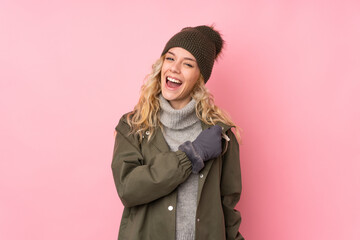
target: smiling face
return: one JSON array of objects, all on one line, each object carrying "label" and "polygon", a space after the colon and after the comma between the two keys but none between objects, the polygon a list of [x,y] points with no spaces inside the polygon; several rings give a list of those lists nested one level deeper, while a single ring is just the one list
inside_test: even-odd
[{"label": "smiling face", "polygon": [[184,49],[179,47],[175,47],[170,49],[169,49],[165,56],[164,62],[161,71],[161,89],[163,97],[170,102],[171,106],[175,109],[180,109],[187,105],[186,104],[190,102],[191,98],[191,93],[196,83],[200,76],[200,70],[194,57],[191,53]]}]

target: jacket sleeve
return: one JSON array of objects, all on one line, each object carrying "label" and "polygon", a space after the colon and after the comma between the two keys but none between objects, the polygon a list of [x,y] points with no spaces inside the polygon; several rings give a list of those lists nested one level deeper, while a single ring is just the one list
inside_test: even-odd
[{"label": "jacket sleeve", "polygon": [[241,221],[241,216],[239,212],[234,208],[239,201],[242,188],[239,155],[239,146],[235,136],[230,129],[227,133],[230,139],[227,151],[226,152],[223,157],[222,175],[221,182],[221,189],[222,203],[225,222],[226,234],[226,240],[244,240],[243,236],[239,232],[239,228]]},{"label": "jacket sleeve", "polygon": [[180,151],[174,152],[161,152],[152,154],[152,156],[145,156],[152,158],[152,165],[144,164],[144,156],[142,156],[139,142],[136,136],[127,134],[130,129],[128,124],[121,120],[116,128],[116,136],[112,162],[111,166],[114,179],[118,194],[124,206],[129,207],[147,203],[169,194],[181,183],[185,181],[191,173],[191,163],[184,152]]}]

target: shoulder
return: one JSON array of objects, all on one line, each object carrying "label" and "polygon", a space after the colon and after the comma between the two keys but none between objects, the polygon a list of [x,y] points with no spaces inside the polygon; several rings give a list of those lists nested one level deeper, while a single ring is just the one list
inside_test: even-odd
[{"label": "shoulder", "polygon": [[124,134],[129,132],[130,131],[130,127],[127,121],[127,118],[130,113],[130,112],[123,114],[120,119],[116,127],[115,128],[116,131],[119,132],[123,133]]},{"label": "shoulder", "polygon": [[[238,154],[240,150],[239,147],[239,143],[235,134],[232,129],[232,127],[226,130],[228,131],[223,132],[223,136],[225,145],[225,156],[228,156],[234,154]],[[235,128],[234,130],[236,131]]]},{"label": "shoulder", "polygon": [[[233,142],[238,146],[239,144],[238,139],[234,131],[236,132],[238,131],[236,126],[234,125],[229,125],[225,123],[221,122],[219,122],[215,124],[218,125],[222,127],[222,131],[224,138],[228,140],[229,142]],[[225,137],[224,135],[225,133]]]},{"label": "shoulder", "polygon": [[131,132],[131,128],[129,124],[128,123],[127,119],[130,112],[128,112],[121,117],[116,127],[115,126],[116,134],[116,140],[122,141],[126,141],[131,143],[132,145],[137,147],[140,143],[137,135],[132,133]]},{"label": "shoulder", "polygon": [[[226,132],[226,133],[229,138],[231,143],[235,144],[237,148],[239,148],[239,144],[237,138],[235,134],[232,130],[234,127],[229,128]],[[234,130],[236,131],[235,128]]]}]

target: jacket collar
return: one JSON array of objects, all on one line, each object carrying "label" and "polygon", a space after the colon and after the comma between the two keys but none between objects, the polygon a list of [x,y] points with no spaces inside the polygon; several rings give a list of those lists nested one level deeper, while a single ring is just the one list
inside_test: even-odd
[{"label": "jacket collar", "polygon": [[170,151],[170,148],[167,143],[163,135],[162,131],[160,127],[158,127],[155,131],[153,138],[149,141],[156,147],[162,152]]},{"label": "jacket collar", "polygon": [[[226,132],[231,128],[235,126],[232,126],[225,124],[221,122],[219,122],[215,125],[218,125],[222,127],[222,132],[224,133]],[[203,122],[201,122],[202,126],[202,128],[203,130],[208,128],[212,126],[210,125],[209,125]]]}]

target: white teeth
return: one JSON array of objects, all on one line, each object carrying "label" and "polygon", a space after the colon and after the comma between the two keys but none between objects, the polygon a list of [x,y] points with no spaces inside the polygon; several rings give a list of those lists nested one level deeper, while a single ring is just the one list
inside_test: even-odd
[{"label": "white teeth", "polygon": [[181,81],[174,79],[170,77],[167,77],[168,80],[175,83],[181,83]]}]

